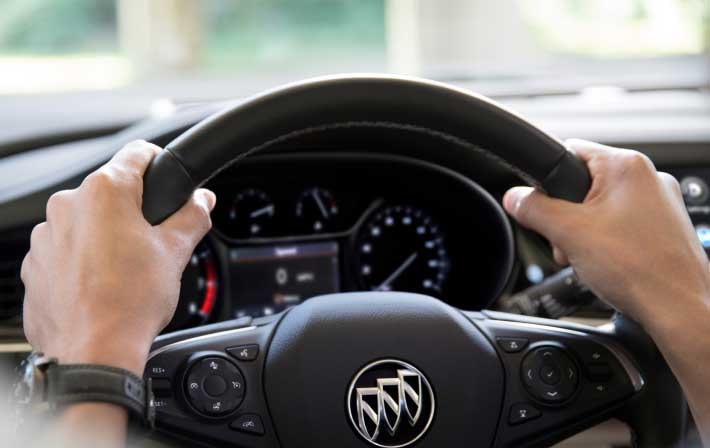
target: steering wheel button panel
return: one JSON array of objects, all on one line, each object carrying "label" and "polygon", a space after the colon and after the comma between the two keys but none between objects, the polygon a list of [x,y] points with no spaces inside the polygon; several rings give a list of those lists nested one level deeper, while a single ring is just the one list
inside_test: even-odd
[{"label": "steering wheel button panel", "polygon": [[220,357],[206,357],[193,363],[189,369],[185,383],[189,403],[198,411],[211,416],[221,415],[234,411],[241,403],[244,394],[245,386],[243,377],[240,371],[232,362]]},{"label": "steering wheel button panel", "polygon": [[553,346],[543,346],[530,351],[525,357],[522,363],[521,373],[528,392],[537,400],[547,403],[560,403],[570,398],[576,390],[578,377],[576,366],[563,349]]},{"label": "steering wheel button panel", "polygon": [[[552,320],[520,318],[493,312],[484,312],[485,317],[505,317],[505,320],[472,318],[495,344],[506,371],[506,396],[503,407],[508,411],[504,414],[497,446],[549,445],[549,434],[563,427],[593,416],[599,416],[597,421],[603,420],[606,414],[642,389],[644,381],[631,358],[599,330],[577,327],[564,328],[565,324]],[[525,349],[515,352],[508,352],[498,342],[499,338],[513,338],[526,338],[528,343]],[[537,415],[523,406],[532,406],[541,412]],[[521,409],[525,415],[520,415]]]}]

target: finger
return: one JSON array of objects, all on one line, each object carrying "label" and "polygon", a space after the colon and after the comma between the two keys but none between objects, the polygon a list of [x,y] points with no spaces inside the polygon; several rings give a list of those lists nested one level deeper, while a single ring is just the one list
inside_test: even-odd
[{"label": "finger", "polygon": [[47,202],[46,209],[46,220],[48,223],[56,221],[62,222],[67,220],[73,218],[72,207],[73,202],[72,199],[74,195],[74,190],[60,190],[51,195]]},{"label": "finger", "polygon": [[83,193],[90,195],[94,201],[97,197],[105,199],[102,203],[114,206],[117,201],[129,200],[137,205],[137,211],[142,205],[143,176],[152,159],[161,149],[157,146],[144,141],[135,141],[128,144],[118,151],[110,161],[84,179],[80,188]]},{"label": "finger", "polygon": [[576,204],[558,199],[551,198],[543,193],[531,187],[514,187],[507,191],[503,199],[504,208],[520,224],[544,236],[554,244],[563,239],[569,226],[567,224],[574,216],[577,211]]},{"label": "finger", "polygon": [[179,210],[169,217],[162,223],[158,227],[160,231],[177,244],[181,244],[183,248],[191,252],[197,244],[205,235],[211,227],[211,221],[210,214],[214,207],[216,202],[216,196],[210,190],[204,189],[197,189],[193,194],[190,200]]},{"label": "finger", "polygon": [[606,155],[615,150],[615,148],[594,142],[576,138],[573,138],[565,140],[565,147],[572,152],[585,162],[588,162],[596,156]]},{"label": "finger", "polygon": [[20,272],[20,276],[21,280],[25,286],[25,290],[29,279],[29,274],[31,270],[31,263],[32,263],[29,251],[25,256],[22,263]]},{"label": "finger", "polygon": [[676,198],[682,201],[683,199],[681,188],[679,183],[675,177],[668,173],[664,172],[659,172],[658,175],[659,178],[666,187],[668,189],[673,193]]},{"label": "finger", "polygon": [[36,225],[35,225],[31,233],[30,238],[30,250],[35,254],[42,249],[44,245],[49,234],[49,227],[46,221]]},{"label": "finger", "polygon": [[137,140],[126,144],[120,151],[119,150],[105,166],[118,167],[124,169],[133,174],[142,178],[147,168],[152,160],[162,149],[158,146],[142,140]]}]

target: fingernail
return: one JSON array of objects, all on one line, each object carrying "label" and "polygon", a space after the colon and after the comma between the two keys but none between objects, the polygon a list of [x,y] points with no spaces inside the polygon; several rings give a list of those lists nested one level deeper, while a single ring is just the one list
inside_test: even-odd
[{"label": "fingernail", "polygon": [[196,191],[201,197],[209,211],[211,211],[214,209],[216,202],[216,195],[211,191],[207,189],[200,189]]},{"label": "fingernail", "polygon": [[529,187],[513,187],[506,192],[503,198],[503,205],[506,211],[510,214],[514,216],[519,208],[520,204],[524,197],[528,195],[532,189]]},{"label": "fingernail", "polygon": [[576,138],[569,138],[564,141],[565,146],[570,152],[574,153],[576,148],[585,146],[589,146],[590,142],[587,141],[582,139]]}]

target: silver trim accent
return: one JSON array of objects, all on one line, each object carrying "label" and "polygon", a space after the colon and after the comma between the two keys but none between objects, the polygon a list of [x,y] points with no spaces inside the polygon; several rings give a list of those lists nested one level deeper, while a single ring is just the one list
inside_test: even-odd
[{"label": "silver trim accent", "polygon": [[220,331],[220,332],[203,335],[178,341],[159,348],[149,353],[147,362],[151,360],[154,357],[162,353],[189,343],[206,340],[217,337],[249,331],[256,329],[258,326],[251,326],[228,330]]},{"label": "silver trim accent", "polygon": [[645,380],[629,356],[626,355],[624,351],[615,344],[603,340],[595,334],[582,331],[556,327],[547,325],[524,322],[509,321],[497,319],[490,319],[491,322],[498,322],[509,325],[542,330],[567,334],[579,337],[585,337],[606,347],[623,367],[634,388],[635,392],[639,392],[645,385]]},{"label": "silver trim accent", "polygon": [[[433,420],[436,406],[433,390],[428,380],[420,370],[408,363],[395,359],[382,359],[368,364],[359,370],[353,378],[349,386],[346,397],[346,404],[348,415],[353,426],[366,441],[375,446],[383,448],[401,448],[411,445],[421,438],[428,430]],[[430,403],[429,417],[424,427],[416,437],[403,444],[395,445],[384,445],[375,441],[384,422],[384,427],[390,435],[394,435],[402,423],[402,417],[406,416],[408,424],[413,425],[418,421],[422,413],[421,396],[426,390]],[[370,369],[381,364],[394,364],[401,367],[395,370],[396,378],[377,378],[377,387],[354,387],[361,376]],[[379,410],[375,411],[362,397],[372,395],[377,396]],[[409,384],[404,381],[404,377],[414,377],[418,377],[419,391],[415,391]],[[389,393],[384,393],[384,387],[395,385],[398,389],[398,396],[396,401]],[[395,423],[389,422],[384,406],[388,406],[392,411],[396,410],[397,417]],[[364,421],[365,415],[375,424],[375,428],[370,435]],[[407,404],[406,395],[417,404],[417,409],[413,415]],[[351,402],[354,398],[356,401],[357,419],[353,416]],[[356,397],[352,398],[355,391]]]}]

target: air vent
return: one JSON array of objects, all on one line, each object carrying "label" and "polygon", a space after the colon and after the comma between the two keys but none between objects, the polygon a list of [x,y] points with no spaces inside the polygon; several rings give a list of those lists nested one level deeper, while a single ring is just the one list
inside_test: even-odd
[{"label": "air vent", "polygon": [[24,288],[20,276],[21,265],[24,257],[29,249],[30,234],[30,230],[21,230],[0,234],[0,319],[4,319],[14,317],[20,315],[24,292]]}]

